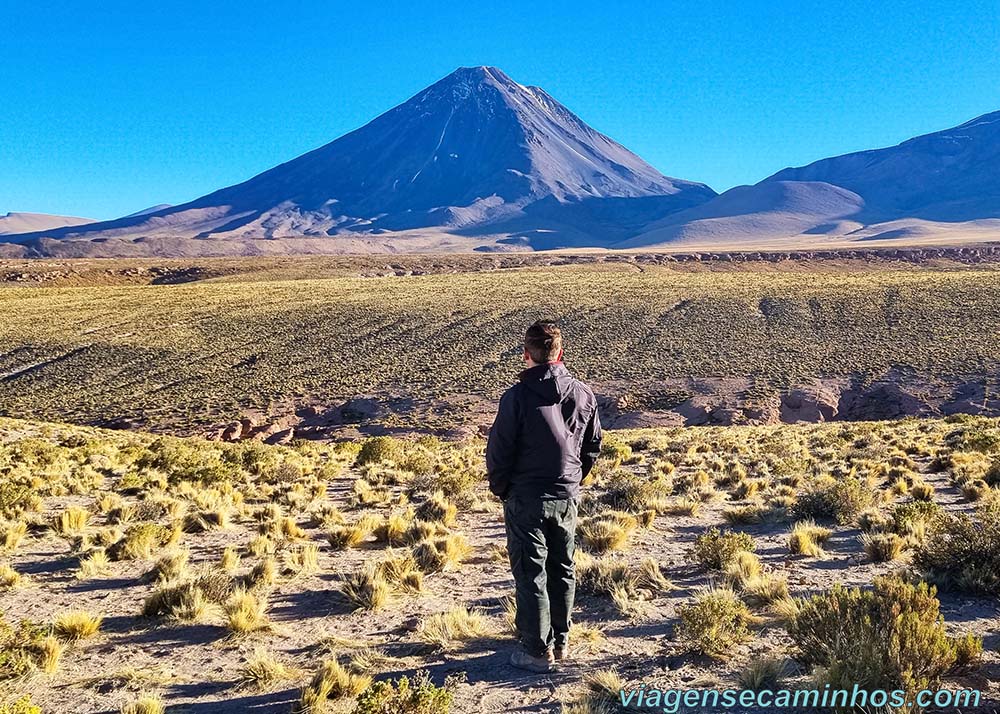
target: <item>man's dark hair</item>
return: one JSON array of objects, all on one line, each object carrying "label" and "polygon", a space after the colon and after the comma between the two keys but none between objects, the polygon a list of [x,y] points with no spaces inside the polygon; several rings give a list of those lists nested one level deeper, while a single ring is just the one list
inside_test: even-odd
[{"label": "man's dark hair", "polygon": [[562,339],[560,330],[554,321],[538,320],[528,328],[525,335],[525,349],[533,361],[538,364],[545,364],[556,360],[562,348]]}]

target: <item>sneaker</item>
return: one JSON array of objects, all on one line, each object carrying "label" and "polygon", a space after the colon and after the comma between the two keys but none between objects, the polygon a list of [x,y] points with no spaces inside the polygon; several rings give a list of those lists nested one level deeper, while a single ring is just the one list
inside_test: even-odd
[{"label": "sneaker", "polygon": [[537,673],[548,673],[551,669],[551,665],[548,656],[540,657],[536,657],[531,655],[519,646],[512,654],[510,660],[510,664],[515,667]]}]

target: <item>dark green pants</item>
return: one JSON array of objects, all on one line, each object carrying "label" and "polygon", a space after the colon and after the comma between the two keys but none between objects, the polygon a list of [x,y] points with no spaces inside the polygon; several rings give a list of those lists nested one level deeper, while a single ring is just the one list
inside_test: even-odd
[{"label": "dark green pants", "polygon": [[577,502],[571,499],[553,500],[530,499],[512,495],[505,501],[504,509],[509,557],[516,588],[516,624],[519,640],[528,653],[534,656],[544,656],[550,647],[567,645],[575,590],[574,550],[577,515]]}]

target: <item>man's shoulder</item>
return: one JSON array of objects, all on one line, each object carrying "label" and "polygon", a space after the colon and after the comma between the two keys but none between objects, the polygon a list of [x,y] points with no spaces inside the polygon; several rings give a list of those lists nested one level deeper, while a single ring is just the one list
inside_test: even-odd
[{"label": "man's shoulder", "polygon": [[502,394],[500,398],[501,402],[513,400],[516,400],[522,389],[522,382],[517,382],[506,389]]},{"label": "man's shoulder", "polygon": [[590,402],[596,405],[596,397],[591,387],[583,381],[574,377],[575,387],[579,394],[584,396],[586,402]]}]

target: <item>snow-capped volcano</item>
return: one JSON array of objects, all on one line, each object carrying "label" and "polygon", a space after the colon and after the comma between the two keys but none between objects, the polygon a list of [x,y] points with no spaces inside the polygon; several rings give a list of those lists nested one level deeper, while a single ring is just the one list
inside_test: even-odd
[{"label": "snow-capped volcano", "polygon": [[165,237],[239,239],[348,236],[433,228],[466,236],[491,234],[510,241],[543,246],[611,243],[628,237],[649,221],[708,200],[716,194],[703,184],[668,178],[621,145],[593,129],[540,88],[523,86],[492,66],[459,69],[360,128],[328,144],[234,186],[224,188],[190,202],[150,213],[45,234],[50,237],[148,239]]}]

